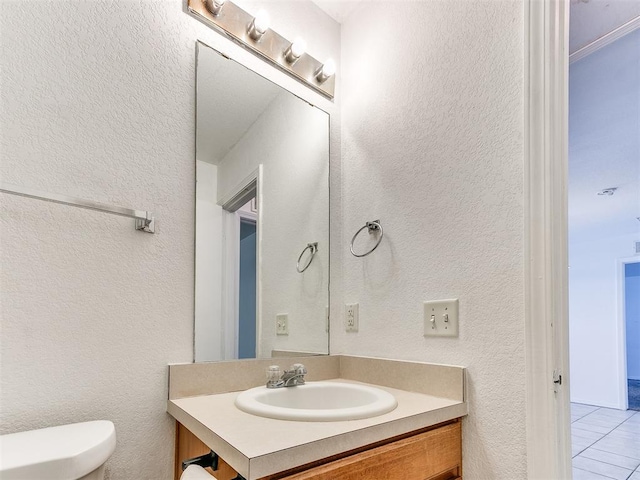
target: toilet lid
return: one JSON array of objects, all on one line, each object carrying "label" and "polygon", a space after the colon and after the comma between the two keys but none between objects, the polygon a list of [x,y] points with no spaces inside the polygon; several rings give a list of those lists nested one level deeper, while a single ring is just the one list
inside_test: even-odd
[{"label": "toilet lid", "polygon": [[60,426],[5,435],[0,436],[0,477],[4,480],[24,480],[38,478],[46,478],[52,480],[68,480],[80,478],[101,466],[111,455],[115,449],[116,438],[114,425],[111,421],[100,420]]}]

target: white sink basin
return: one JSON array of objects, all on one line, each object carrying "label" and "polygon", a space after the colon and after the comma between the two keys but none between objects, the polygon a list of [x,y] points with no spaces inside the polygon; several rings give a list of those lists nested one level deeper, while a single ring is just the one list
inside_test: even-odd
[{"label": "white sink basin", "polygon": [[324,381],[308,383],[304,385],[271,389],[264,387],[259,387],[247,390],[239,394],[235,401],[236,407],[245,412],[264,417],[283,420],[308,421],[331,421],[354,420],[372,417],[388,413],[396,408],[397,402],[393,395],[380,389],[364,385],[338,382]]}]

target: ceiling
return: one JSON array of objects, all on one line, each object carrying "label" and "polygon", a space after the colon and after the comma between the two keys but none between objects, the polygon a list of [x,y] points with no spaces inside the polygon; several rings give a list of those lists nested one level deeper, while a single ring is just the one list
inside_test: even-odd
[{"label": "ceiling", "polygon": [[311,0],[330,16],[339,23],[343,23],[354,10],[366,0],[350,0],[346,1],[342,0]]},{"label": "ceiling", "polygon": [[640,15],[640,0],[571,0],[570,17],[569,49],[571,53],[582,48]]}]

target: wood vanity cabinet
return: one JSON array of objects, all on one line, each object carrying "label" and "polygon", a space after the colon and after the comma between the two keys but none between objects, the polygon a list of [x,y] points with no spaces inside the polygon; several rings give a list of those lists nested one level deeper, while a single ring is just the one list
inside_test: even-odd
[{"label": "wood vanity cabinet", "polygon": [[[175,463],[175,480],[179,480],[182,473],[182,461],[203,455],[211,451],[206,445],[185,427],[177,421],[176,423]],[[237,477],[237,473],[220,458],[218,468],[214,473],[211,469],[206,469],[215,476],[217,480],[232,480]]]},{"label": "wood vanity cabinet", "polygon": [[[450,480],[462,478],[461,447],[461,424],[459,420],[454,421],[410,433],[292,469],[265,477],[259,480]],[[200,455],[210,450],[182,425],[178,423],[176,443],[176,480],[179,480],[181,460]],[[233,480],[237,474],[226,464],[220,461],[220,467],[215,473],[217,480]]]}]

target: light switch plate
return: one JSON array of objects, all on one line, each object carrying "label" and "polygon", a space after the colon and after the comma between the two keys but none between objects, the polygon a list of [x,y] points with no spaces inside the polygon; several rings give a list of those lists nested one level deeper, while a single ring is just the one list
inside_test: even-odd
[{"label": "light switch plate", "polygon": [[429,301],[424,303],[424,336],[453,337],[457,337],[459,329],[458,308],[458,299],[449,299],[447,300]]},{"label": "light switch plate", "polygon": [[276,335],[289,335],[289,329],[288,314],[277,314],[276,317]]}]

